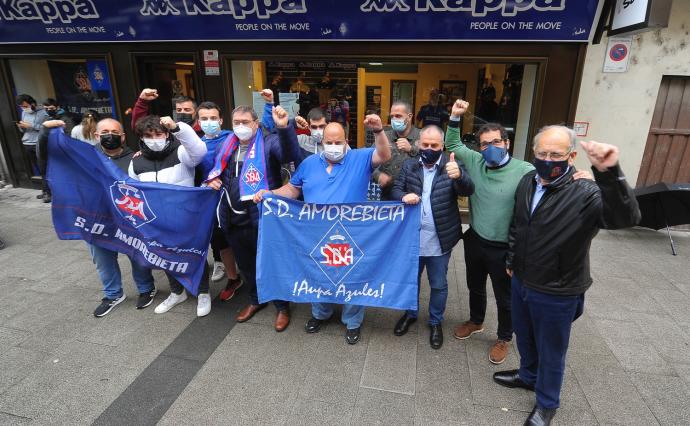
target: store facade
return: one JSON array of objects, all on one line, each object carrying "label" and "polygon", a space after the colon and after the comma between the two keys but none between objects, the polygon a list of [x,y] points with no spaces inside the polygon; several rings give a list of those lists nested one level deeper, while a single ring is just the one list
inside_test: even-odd
[{"label": "store facade", "polygon": [[[378,112],[386,122],[391,103],[400,100],[410,103],[419,125],[436,120],[445,125],[445,113],[458,96],[473,104],[461,127],[468,136],[484,121],[498,121],[508,128],[514,141],[513,154],[520,159],[529,156],[529,141],[540,125],[574,122],[585,54],[604,1],[594,0],[454,0],[361,0],[350,2],[324,1],[148,0],[138,1],[38,0],[31,2],[14,1],[0,6],[0,141],[11,184],[30,187],[38,182],[26,157],[15,122],[21,119],[13,98],[27,92],[41,104],[45,98],[55,98],[77,122],[88,110],[119,119],[130,129],[130,109],[143,87],[157,88],[160,95],[152,111],[162,115],[172,114],[172,98],[181,95],[215,102],[223,107],[226,124],[230,122],[229,111],[238,104],[258,105],[256,92],[263,88],[273,88],[277,100],[293,114],[306,115],[312,107],[322,107],[329,118],[346,126],[351,146],[364,144],[364,130],[359,126],[366,112]],[[136,147],[136,139],[129,133],[128,142]]]}]

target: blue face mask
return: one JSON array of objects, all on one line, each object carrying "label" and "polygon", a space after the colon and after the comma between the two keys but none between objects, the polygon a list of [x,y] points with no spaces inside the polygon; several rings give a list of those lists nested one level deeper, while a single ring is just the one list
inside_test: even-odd
[{"label": "blue face mask", "polygon": [[436,163],[442,154],[442,150],[424,149],[419,151],[420,152],[420,156],[423,162],[427,165],[431,165]]},{"label": "blue face mask", "polygon": [[391,127],[397,132],[402,132],[406,129],[407,125],[406,121],[404,120],[399,120],[393,119],[395,120],[391,120]]},{"label": "blue face mask", "polygon": [[220,125],[219,121],[213,120],[207,120],[203,121],[200,121],[200,126],[205,135],[213,135],[217,134],[220,130]]},{"label": "blue face mask", "polygon": [[536,170],[539,177],[545,181],[550,182],[554,181],[564,175],[568,171],[569,167],[569,163],[568,159],[560,161],[551,161],[543,160],[535,158],[533,162]]},{"label": "blue face mask", "polygon": [[497,167],[505,157],[507,152],[507,148],[500,148],[493,145],[489,145],[485,150],[481,151],[481,153],[488,167]]}]

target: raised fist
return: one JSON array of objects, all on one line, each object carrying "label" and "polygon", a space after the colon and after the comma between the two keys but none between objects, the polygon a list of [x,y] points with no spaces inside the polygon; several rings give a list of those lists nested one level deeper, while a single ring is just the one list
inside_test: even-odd
[{"label": "raised fist", "polygon": [[141,93],[139,96],[140,99],[147,101],[152,101],[158,98],[158,93],[156,89],[145,88]]},{"label": "raised fist", "polygon": [[272,104],[274,103],[274,95],[271,89],[262,89],[260,93],[261,96],[267,103]]},{"label": "raised fist", "polygon": [[277,128],[286,128],[288,124],[289,115],[285,109],[280,106],[272,107],[272,114],[274,122]]},{"label": "raised fist", "polygon": [[451,115],[454,117],[459,117],[463,115],[467,110],[469,107],[469,102],[459,99],[457,100],[456,100],[452,107],[452,111]]},{"label": "raised fist", "polygon": [[408,153],[411,152],[412,148],[411,144],[407,138],[398,138],[396,141],[396,145],[398,150],[402,152]]},{"label": "raised fist", "polygon": [[610,167],[612,167],[618,164],[619,156],[619,151],[618,147],[609,144],[601,143],[594,141],[585,142],[580,140],[580,144],[592,165],[598,170],[602,172],[606,171]]},{"label": "raised fist", "polygon": [[380,117],[375,114],[371,114],[366,116],[363,123],[367,129],[374,131],[382,130],[383,128],[382,121]]},{"label": "raised fist", "polygon": [[304,118],[300,116],[296,116],[295,119],[295,123],[298,128],[304,130],[308,128],[309,126],[308,122]]}]

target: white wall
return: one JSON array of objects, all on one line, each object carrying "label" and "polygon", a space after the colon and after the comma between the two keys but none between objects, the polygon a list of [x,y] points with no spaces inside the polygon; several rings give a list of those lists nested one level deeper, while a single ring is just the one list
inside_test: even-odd
[{"label": "white wall", "polygon": [[46,60],[10,60],[10,66],[13,80],[18,94],[25,93],[31,95],[40,104],[48,97],[55,98],[55,93],[48,65]]},{"label": "white wall", "polygon": [[[629,67],[626,73],[603,73],[602,69],[607,46],[606,38],[598,45],[590,45],[587,54],[575,121],[590,122],[589,133],[584,139],[616,144],[621,150],[621,165],[631,184],[635,185],[642,159],[660,84],[663,75],[690,75],[690,0],[674,0],[668,28],[656,31],[646,32],[633,37]],[[581,150],[577,163],[578,168],[590,168]]]}]

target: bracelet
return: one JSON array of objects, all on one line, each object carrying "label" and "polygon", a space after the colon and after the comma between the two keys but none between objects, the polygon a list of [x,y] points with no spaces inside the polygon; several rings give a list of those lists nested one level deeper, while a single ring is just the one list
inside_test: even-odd
[{"label": "bracelet", "polygon": [[378,134],[384,131],[384,129],[382,128],[377,130],[373,130],[371,131],[375,134]]}]

